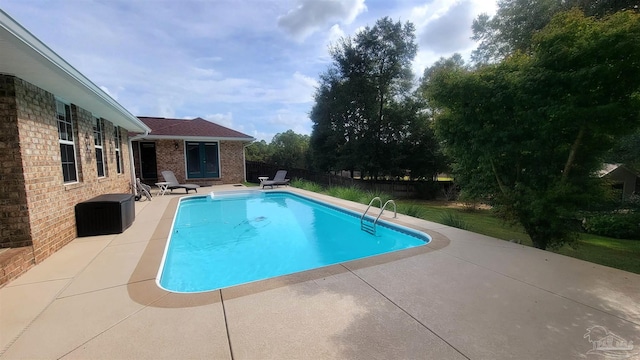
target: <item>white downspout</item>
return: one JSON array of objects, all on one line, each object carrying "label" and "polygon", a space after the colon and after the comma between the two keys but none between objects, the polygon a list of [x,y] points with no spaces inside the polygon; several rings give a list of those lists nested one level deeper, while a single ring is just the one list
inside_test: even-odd
[{"label": "white downspout", "polygon": [[243,146],[243,178],[245,183],[247,182],[246,173],[246,148],[252,144],[255,140],[252,141]]}]

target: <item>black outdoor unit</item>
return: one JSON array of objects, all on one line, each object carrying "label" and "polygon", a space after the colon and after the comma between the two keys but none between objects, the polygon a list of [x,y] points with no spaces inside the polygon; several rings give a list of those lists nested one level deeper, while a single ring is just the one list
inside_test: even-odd
[{"label": "black outdoor unit", "polygon": [[134,194],[104,194],[80,203],[75,206],[76,224],[78,237],[121,233],[131,225],[135,218]]}]

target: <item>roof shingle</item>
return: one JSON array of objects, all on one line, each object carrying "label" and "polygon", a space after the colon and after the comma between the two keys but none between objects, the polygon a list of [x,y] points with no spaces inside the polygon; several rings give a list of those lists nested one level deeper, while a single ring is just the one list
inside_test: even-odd
[{"label": "roof shingle", "polygon": [[191,120],[185,119],[179,119],[155,117],[137,117],[151,129],[150,135],[158,136],[195,137],[228,138],[235,138],[249,140],[253,139],[251,136],[206,120],[199,117]]}]

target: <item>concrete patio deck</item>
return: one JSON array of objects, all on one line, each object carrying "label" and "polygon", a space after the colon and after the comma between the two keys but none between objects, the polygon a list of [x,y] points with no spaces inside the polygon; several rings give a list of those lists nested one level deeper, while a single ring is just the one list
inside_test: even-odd
[{"label": "concrete patio deck", "polygon": [[[0,359],[402,359],[604,359],[619,355],[640,359],[640,275],[625,272],[426,221],[399,215],[396,222],[431,234],[433,241],[426,246],[202,294],[175,294],[159,289],[154,281],[179,196],[171,194],[136,203],[136,221],[123,234],[78,238],[22,276],[0,289]],[[289,188],[293,190],[362,212],[366,206]],[[199,189],[199,193],[235,189],[232,185]],[[597,340],[608,338],[619,341],[607,350]]]}]

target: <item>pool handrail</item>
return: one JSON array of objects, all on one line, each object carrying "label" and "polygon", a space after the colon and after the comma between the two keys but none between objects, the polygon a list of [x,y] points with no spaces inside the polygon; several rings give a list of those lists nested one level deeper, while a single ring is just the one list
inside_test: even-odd
[{"label": "pool handrail", "polygon": [[[376,226],[379,219],[389,203],[393,204],[394,208],[394,218],[397,218],[397,209],[396,204],[394,200],[390,200],[386,201],[383,205],[380,197],[374,197],[370,202],[367,208],[363,213],[360,218],[361,226],[361,230],[365,231],[375,236],[376,230]],[[371,225],[365,222],[365,217],[375,200],[379,201],[380,207],[380,211],[376,218],[373,221]]]}]

